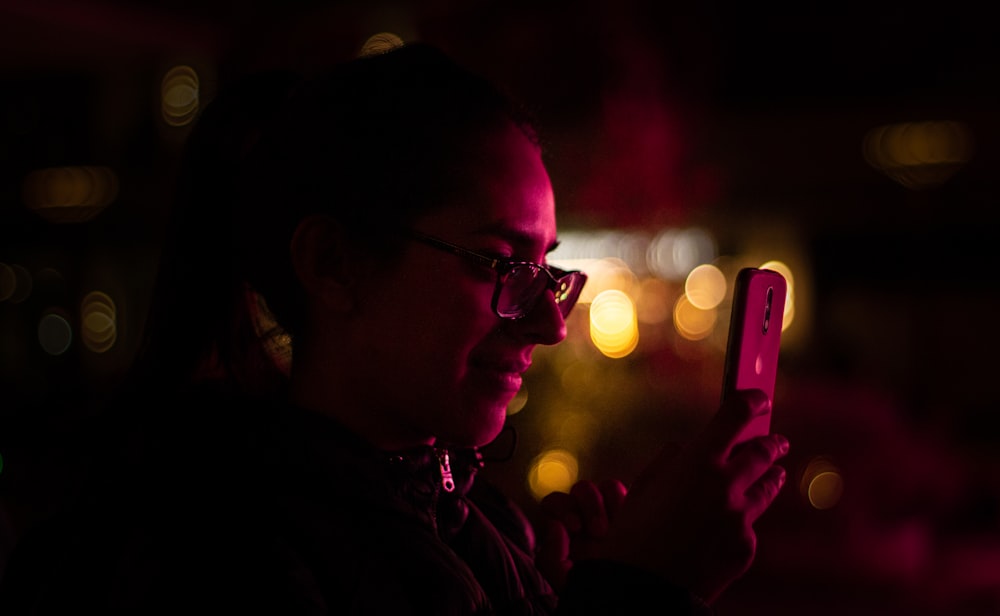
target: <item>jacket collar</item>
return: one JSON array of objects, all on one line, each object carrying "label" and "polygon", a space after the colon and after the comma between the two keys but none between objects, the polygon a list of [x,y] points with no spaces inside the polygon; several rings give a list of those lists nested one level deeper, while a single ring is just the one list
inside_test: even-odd
[{"label": "jacket collar", "polygon": [[286,414],[288,421],[283,430],[284,450],[297,473],[332,488],[350,498],[369,502],[369,506],[390,509],[419,519],[442,535],[450,535],[463,524],[467,513],[465,497],[473,485],[476,474],[483,465],[483,457],[477,448],[464,448],[421,446],[391,451],[381,450],[348,429],[331,417],[292,405]]}]

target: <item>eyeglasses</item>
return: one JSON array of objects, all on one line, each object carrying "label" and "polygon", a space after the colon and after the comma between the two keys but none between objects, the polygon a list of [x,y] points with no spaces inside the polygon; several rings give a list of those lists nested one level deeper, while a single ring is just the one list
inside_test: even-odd
[{"label": "eyeglasses", "polygon": [[587,275],[580,271],[567,271],[547,265],[507,258],[486,256],[414,230],[407,230],[411,238],[427,245],[462,257],[496,271],[497,279],[491,305],[493,310],[500,318],[514,320],[519,319],[529,314],[545,291],[552,291],[562,316],[566,318],[576,303],[587,279]]}]

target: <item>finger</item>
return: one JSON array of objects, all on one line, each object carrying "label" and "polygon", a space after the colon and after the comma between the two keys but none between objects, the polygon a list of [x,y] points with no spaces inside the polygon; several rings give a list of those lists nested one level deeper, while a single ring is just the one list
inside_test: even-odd
[{"label": "finger", "polygon": [[788,453],[789,447],[788,440],[781,434],[772,434],[751,439],[735,447],[727,464],[734,486],[742,490],[754,483],[779,459]]},{"label": "finger", "polygon": [[763,436],[758,436],[736,445],[732,450],[727,465],[733,472],[733,477],[738,480],[742,477],[747,484],[755,482],[765,470],[788,453],[788,439],[780,434],[768,434]]},{"label": "finger", "polygon": [[730,395],[722,405],[696,441],[697,445],[710,453],[716,462],[721,463],[727,459],[739,436],[754,417],[770,412],[771,406],[770,400],[763,391],[755,389],[737,391]]},{"label": "finger", "polygon": [[746,491],[745,498],[746,513],[748,522],[753,523],[771,506],[786,481],[787,473],[783,467],[775,465],[771,467]]},{"label": "finger", "polygon": [[571,495],[575,498],[582,517],[585,530],[591,535],[597,537],[605,536],[608,529],[608,519],[603,496],[595,483],[591,481],[578,481],[571,489]]},{"label": "finger", "polygon": [[626,486],[619,479],[609,479],[601,483],[599,487],[600,489],[609,521],[614,519],[617,513],[620,509],[625,499],[627,492]]},{"label": "finger", "polygon": [[543,513],[562,524],[570,532],[579,532],[583,527],[583,519],[576,498],[564,492],[551,492],[540,501],[540,508]]},{"label": "finger", "polygon": [[571,564],[569,559],[570,541],[568,532],[562,524],[554,520],[545,520],[539,523],[539,541],[536,551],[536,565],[552,586],[558,590],[562,587]]}]

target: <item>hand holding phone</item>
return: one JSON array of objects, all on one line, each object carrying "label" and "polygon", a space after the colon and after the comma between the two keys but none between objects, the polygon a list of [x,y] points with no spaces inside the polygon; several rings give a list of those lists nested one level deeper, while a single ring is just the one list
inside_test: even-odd
[{"label": "hand holding phone", "polygon": [[[754,268],[744,268],[738,272],[734,289],[731,317],[724,370],[722,401],[733,391],[751,389],[761,389],[773,404],[787,287],[786,279],[776,271]],[[754,419],[740,438],[741,441],[770,433],[770,412]]]}]

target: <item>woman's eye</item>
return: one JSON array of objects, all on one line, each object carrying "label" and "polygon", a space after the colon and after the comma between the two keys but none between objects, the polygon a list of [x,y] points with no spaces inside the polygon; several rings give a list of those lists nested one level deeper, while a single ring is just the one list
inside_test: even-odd
[{"label": "woman's eye", "polygon": [[486,250],[482,252],[482,254],[492,259],[497,259],[502,261],[513,260],[513,257],[510,251],[496,250]]}]

